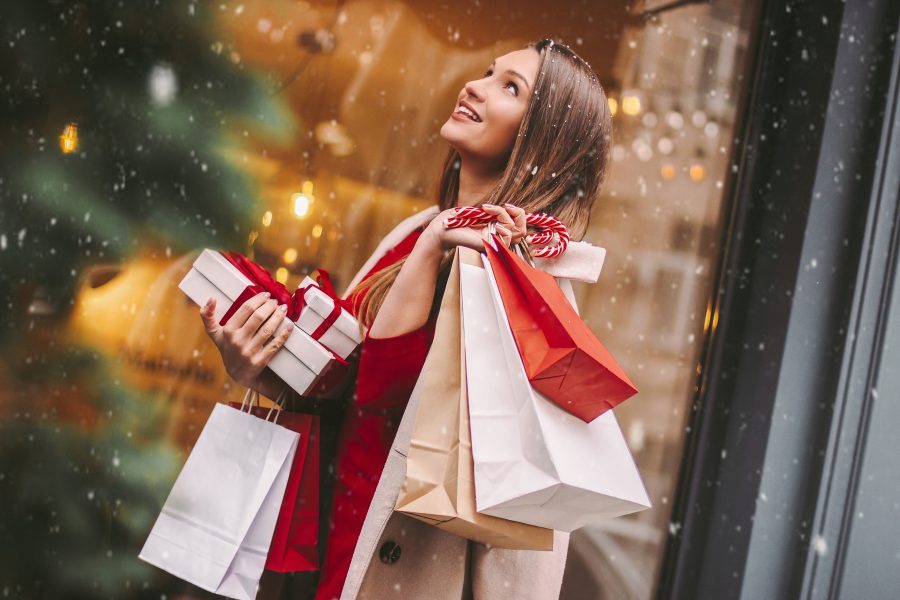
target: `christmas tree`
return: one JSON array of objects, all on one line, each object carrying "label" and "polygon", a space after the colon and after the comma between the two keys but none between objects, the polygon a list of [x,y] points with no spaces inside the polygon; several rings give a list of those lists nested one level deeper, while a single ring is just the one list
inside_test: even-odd
[{"label": "christmas tree", "polygon": [[119,365],[92,348],[74,345],[66,335],[67,320],[86,268],[99,264],[121,264],[148,246],[173,257],[205,246],[242,250],[261,213],[253,181],[234,165],[249,131],[275,140],[292,134],[292,119],[259,78],[242,67],[240,56],[216,36],[216,14],[223,5],[197,2],[37,1],[5,3],[0,24],[4,52],[0,54],[0,160],[5,167],[0,175],[0,507],[0,595],[26,598],[135,597],[170,588],[173,581],[135,558],[183,460],[162,434],[167,397],[130,390],[118,374]]}]

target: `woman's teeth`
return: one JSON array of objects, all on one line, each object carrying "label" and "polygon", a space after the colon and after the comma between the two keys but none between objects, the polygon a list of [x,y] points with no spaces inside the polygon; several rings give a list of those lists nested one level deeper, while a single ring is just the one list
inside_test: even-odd
[{"label": "woman's teeth", "polygon": [[480,122],[482,120],[478,116],[464,106],[460,106],[456,112],[464,115],[468,117],[472,120],[476,122]]}]

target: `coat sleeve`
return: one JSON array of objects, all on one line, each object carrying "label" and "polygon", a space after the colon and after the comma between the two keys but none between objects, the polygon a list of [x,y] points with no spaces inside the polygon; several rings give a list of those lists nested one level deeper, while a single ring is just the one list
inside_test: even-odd
[{"label": "coat sleeve", "polygon": [[434,333],[434,321],[431,320],[418,329],[398,336],[386,338],[374,338],[367,335],[362,343],[354,403],[360,407],[378,409],[387,409],[404,405],[409,398],[424,364]]}]

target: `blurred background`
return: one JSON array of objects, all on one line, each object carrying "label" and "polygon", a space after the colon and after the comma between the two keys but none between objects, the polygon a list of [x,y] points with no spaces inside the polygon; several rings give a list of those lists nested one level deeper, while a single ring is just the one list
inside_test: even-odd
[{"label": "blurred background", "polygon": [[651,495],[654,509],[581,530],[573,535],[562,598],[653,598],[667,537],[681,526],[670,518],[703,345],[718,318],[711,297],[736,120],[748,75],[748,44],[758,25],[757,1],[639,2],[581,0],[441,3],[422,0],[269,0],[150,2],[33,0],[5,3],[0,21],[0,102],[0,462],[0,588],[4,597],[51,598],[206,597],[202,593],[138,561],[137,553],[213,403],[240,399],[243,391],[229,380],[191,302],[176,287],[198,252],[206,247],[240,251],[254,258],[290,288],[317,266],[330,271],[341,289],[394,223],[434,203],[433,188],[447,146],[438,134],[464,82],[477,77],[498,56],[546,36],[568,44],[592,65],[606,89],[614,118],[613,164],[586,239],[608,250],[600,282],[575,289],[585,318],[642,392],[615,410]]}]

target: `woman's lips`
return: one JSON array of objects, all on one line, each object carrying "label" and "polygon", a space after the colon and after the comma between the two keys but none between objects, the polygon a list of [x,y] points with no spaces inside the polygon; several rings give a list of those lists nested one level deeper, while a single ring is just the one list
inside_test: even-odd
[{"label": "woman's lips", "polygon": [[477,123],[466,115],[460,113],[456,111],[451,113],[451,118],[461,121],[472,123]]}]

